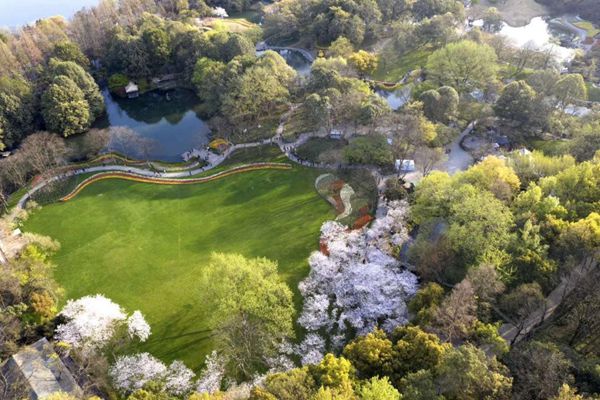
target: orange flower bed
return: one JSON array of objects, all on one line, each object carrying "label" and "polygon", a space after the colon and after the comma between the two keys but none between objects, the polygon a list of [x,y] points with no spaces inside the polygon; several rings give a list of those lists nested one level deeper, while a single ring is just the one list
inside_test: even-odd
[{"label": "orange flower bed", "polygon": [[353,225],[352,229],[359,229],[365,226],[369,223],[375,218],[369,214],[360,217],[356,219]]},{"label": "orange flower bed", "polygon": [[70,200],[76,196],[86,187],[98,181],[110,179],[119,179],[133,181],[143,183],[148,183],[168,185],[194,184],[207,182],[215,180],[239,173],[260,170],[276,169],[277,170],[288,170],[292,168],[291,164],[275,163],[256,163],[237,167],[208,176],[196,178],[170,179],[172,178],[147,177],[125,172],[109,172],[96,174],[84,180],[71,192],[59,200],[64,202]]}]

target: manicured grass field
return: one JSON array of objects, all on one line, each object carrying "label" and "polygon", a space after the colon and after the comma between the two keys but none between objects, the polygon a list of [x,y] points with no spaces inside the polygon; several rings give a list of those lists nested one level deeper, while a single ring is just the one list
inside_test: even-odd
[{"label": "manicured grass field", "polygon": [[77,298],[89,294],[102,293],[132,311],[138,308],[145,314],[153,330],[151,338],[137,350],[148,351],[166,361],[181,359],[191,368],[198,369],[213,345],[205,320],[210,313],[198,300],[197,278],[207,265],[211,252],[236,252],[248,257],[266,257],[279,262],[281,274],[296,294],[295,299],[299,307],[301,300],[296,286],[308,273],[307,256],[318,247],[319,229],[323,221],[334,218],[333,209],[314,191],[314,179],[323,172],[297,167],[288,171],[260,171],[244,173],[213,182],[186,186],[164,186],[115,180],[99,182],[88,187],[70,202],[50,204],[35,212],[25,224],[24,229],[50,236],[61,242],[61,250],[54,256],[56,280],[65,288],[67,298]]},{"label": "manicured grass field", "polygon": [[383,49],[377,69],[373,75],[373,79],[390,82],[398,82],[406,73],[415,69],[423,67],[426,63],[429,56],[432,52],[431,48],[424,47],[413,50],[403,55],[399,55],[394,49],[392,44],[390,44],[385,48]]}]

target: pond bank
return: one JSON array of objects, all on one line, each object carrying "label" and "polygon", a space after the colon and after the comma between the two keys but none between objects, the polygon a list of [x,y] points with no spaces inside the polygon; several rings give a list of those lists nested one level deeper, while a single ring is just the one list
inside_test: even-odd
[{"label": "pond bank", "polygon": [[491,7],[497,8],[501,15],[504,21],[513,27],[519,27],[528,25],[533,18],[547,16],[550,14],[549,10],[544,6],[532,0],[507,0],[500,2],[493,2],[489,0],[480,0],[479,4],[473,5],[466,10],[468,16],[474,19],[479,19],[483,17],[487,9]]}]

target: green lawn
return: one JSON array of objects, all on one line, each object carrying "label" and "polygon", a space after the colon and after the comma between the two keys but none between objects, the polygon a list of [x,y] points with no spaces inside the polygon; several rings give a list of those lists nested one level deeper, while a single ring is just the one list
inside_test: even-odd
[{"label": "green lawn", "polygon": [[197,185],[165,186],[114,180],[98,182],[88,187],[77,197],[69,202],[50,204],[35,212],[25,224],[24,229],[53,237],[61,243],[61,250],[53,257],[57,267],[55,274],[57,280],[65,288],[67,298],[76,298],[89,294],[102,293],[132,311],[138,308],[145,314],[153,330],[150,340],[138,349],[148,351],[166,361],[182,358],[190,368],[198,369],[207,353],[212,349],[211,333],[205,323],[209,311],[198,300],[197,278],[207,263],[211,252],[237,252],[249,257],[265,257],[278,261],[282,275],[294,291],[298,307],[301,301],[296,285],[308,272],[307,256],[318,247],[319,229],[323,221],[334,217],[333,209],[314,191],[314,180],[322,171],[296,167],[289,171],[258,171],[236,175],[217,181]]},{"label": "green lawn", "polygon": [[296,152],[300,158],[314,162],[338,163],[343,161],[343,150],[348,144],[347,140],[339,139],[332,139],[328,137],[324,138],[317,137],[307,140],[306,142],[299,146]]},{"label": "green lawn", "polygon": [[398,82],[409,71],[425,66],[428,58],[432,51],[429,47],[424,47],[413,50],[403,55],[399,55],[397,51],[395,51],[392,44],[387,45],[380,54],[380,58],[377,69],[372,76],[373,79],[389,82]]},{"label": "green lawn", "polygon": [[572,24],[579,28],[584,30],[587,32],[587,36],[591,37],[595,37],[599,32],[600,34],[600,29],[596,28],[594,24],[593,23],[589,21],[584,20],[582,21],[575,22]]}]

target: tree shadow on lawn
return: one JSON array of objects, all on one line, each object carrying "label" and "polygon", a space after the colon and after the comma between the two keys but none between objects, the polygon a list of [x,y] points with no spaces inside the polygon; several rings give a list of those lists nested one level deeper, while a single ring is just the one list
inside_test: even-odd
[{"label": "tree shadow on lawn", "polygon": [[146,351],[166,362],[170,362],[174,360],[181,360],[185,362],[187,366],[197,372],[203,367],[205,354],[208,354],[211,346],[214,334],[211,329],[206,328],[204,323],[200,320],[203,312],[199,307],[190,305],[179,308],[178,312],[172,314],[159,323],[152,324],[152,333],[148,341],[133,348],[137,351]]}]

